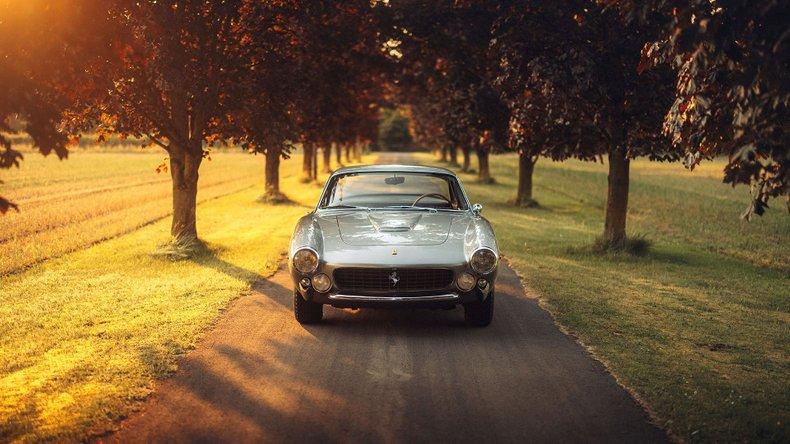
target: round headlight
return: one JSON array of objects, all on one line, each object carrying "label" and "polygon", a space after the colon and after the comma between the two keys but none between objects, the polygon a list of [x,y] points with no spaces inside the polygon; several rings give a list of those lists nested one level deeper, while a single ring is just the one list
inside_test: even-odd
[{"label": "round headlight", "polygon": [[308,248],[304,248],[297,251],[294,255],[292,261],[295,268],[300,272],[305,274],[314,272],[318,267],[318,257],[315,251]]},{"label": "round headlight", "polygon": [[331,281],[329,277],[325,274],[319,274],[314,276],[312,280],[312,284],[316,291],[323,293],[327,291],[331,288]]},{"label": "round headlight", "polygon": [[472,269],[478,273],[485,274],[492,272],[495,268],[497,264],[497,256],[493,251],[487,248],[481,248],[472,255],[470,262]]},{"label": "round headlight", "polygon": [[463,291],[468,291],[472,289],[476,282],[475,277],[468,273],[464,272],[458,276],[457,281],[457,287]]}]

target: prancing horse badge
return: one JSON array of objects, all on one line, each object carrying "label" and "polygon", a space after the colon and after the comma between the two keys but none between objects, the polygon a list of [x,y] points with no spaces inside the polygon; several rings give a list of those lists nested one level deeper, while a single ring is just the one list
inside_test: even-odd
[{"label": "prancing horse badge", "polygon": [[397,249],[395,248],[393,248],[391,254],[394,256],[398,254]]}]

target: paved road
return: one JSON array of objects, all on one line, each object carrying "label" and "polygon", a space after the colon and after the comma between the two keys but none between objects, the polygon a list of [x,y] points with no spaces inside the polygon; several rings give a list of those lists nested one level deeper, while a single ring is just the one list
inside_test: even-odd
[{"label": "paved road", "polygon": [[482,330],[464,327],[462,310],[342,310],[326,308],[324,324],[304,327],[293,320],[291,283],[284,270],[254,285],[252,293],[234,302],[211,333],[180,362],[180,371],[161,383],[142,411],[123,423],[119,432],[104,438],[109,441],[136,442],[191,442],[195,441],[262,442],[666,442],[666,435],[650,423],[645,413],[584,349],[560,332],[533,297],[526,295],[513,271],[503,263],[498,282],[495,319],[491,326]]}]

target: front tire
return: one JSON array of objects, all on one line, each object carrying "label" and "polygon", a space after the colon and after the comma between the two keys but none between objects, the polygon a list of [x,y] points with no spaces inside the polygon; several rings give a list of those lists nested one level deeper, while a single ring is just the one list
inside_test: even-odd
[{"label": "front tire", "polygon": [[305,299],[295,290],[294,293],[294,301],[293,305],[295,318],[301,324],[314,324],[320,322],[323,316],[323,304],[313,302]]},{"label": "front tire", "polygon": [[465,304],[464,309],[465,321],[467,325],[475,327],[485,327],[492,323],[494,307],[494,295],[493,290],[483,302],[477,301]]}]

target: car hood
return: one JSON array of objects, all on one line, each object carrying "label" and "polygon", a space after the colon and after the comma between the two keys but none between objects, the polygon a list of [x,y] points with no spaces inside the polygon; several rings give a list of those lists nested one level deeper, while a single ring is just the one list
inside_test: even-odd
[{"label": "car hood", "polygon": [[447,241],[454,220],[458,218],[460,214],[445,212],[419,212],[411,210],[404,211],[383,211],[357,212],[340,215],[336,217],[340,237],[345,244],[358,246],[397,245],[423,246],[440,245]]},{"label": "car hood", "polygon": [[316,251],[323,263],[335,266],[379,266],[398,267],[424,265],[429,266],[455,266],[467,263],[474,251],[485,246],[497,252],[496,240],[491,226],[485,219],[465,211],[452,212],[448,211],[431,212],[377,210],[367,211],[352,210],[348,211],[325,211],[309,213],[297,222],[291,241],[289,257],[302,248],[309,247]]}]

